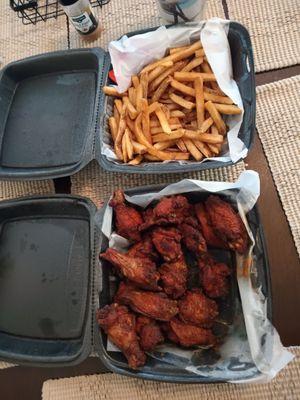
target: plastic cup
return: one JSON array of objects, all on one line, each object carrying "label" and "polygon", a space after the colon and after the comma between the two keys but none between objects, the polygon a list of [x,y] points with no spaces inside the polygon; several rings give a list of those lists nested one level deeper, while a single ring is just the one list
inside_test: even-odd
[{"label": "plastic cup", "polygon": [[201,19],[206,1],[207,0],[158,0],[158,3],[161,17],[165,20],[172,23],[176,23],[193,21]]}]

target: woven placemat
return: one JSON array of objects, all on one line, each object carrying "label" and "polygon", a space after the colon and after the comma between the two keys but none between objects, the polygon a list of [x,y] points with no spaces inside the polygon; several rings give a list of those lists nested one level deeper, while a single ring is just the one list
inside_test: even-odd
[{"label": "woven placemat", "polygon": [[207,399],[214,400],[265,399],[277,399],[275,400],[286,399],[291,400],[300,398],[300,347],[289,348],[297,357],[284,369],[283,369],[273,381],[267,384],[247,384],[243,385],[223,384],[207,385],[209,384],[187,385],[171,384],[145,381],[132,378],[128,378],[113,374],[105,374],[46,381],[43,386],[42,395],[43,400],[119,400],[182,400],[186,399],[191,400]]},{"label": "woven placemat", "polygon": [[114,190],[118,188],[132,188],[130,187],[176,182],[186,178],[203,180],[226,181],[235,181],[245,168],[244,162],[240,162],[234,166],[189,173],[171,174],[148,174],[150,175],[112,173],[102,170],[96,161],[92,161],[89,165],[77,174],[71,177],[71,193],[87,197],[91,199],[98,207],[111,196]]},{"label": "woven placemat", "polygon": [[300,255],[300,222],[299,218],[300,202],[300,111],[299,107],[300,101],[300,75],[263,86],[257,88],[257,113],[256,122],[258,131],[278,192],[292,232],[299,255]]},{"label": "woven placemat", "polygon": [[0,61],[5,64],[9,62],[24,58],[29,56],[52,51],[66,49],[68,48],[67,35],[67,30],[66,17],[61,17],[56,20],[54,19],[47,20],[46,22],[40,22],[35,25],[23,25],[22,20],[17,17],[17,13],[12,10],[9,6],[9,1],[2,1],[0,3],[0,13],[1,17],[0,32]]},{"label": "woven placemat", "polygon": [[251,36],[254,53],[256,71],[260,72],[293,65],[300,63],[300,7],[299,0],[249,0],[245,1],[235,0],[226,0],[228,6],[229,18],[238,21],[248,28]]},{"label": "woven placemat", "polygon": [[[98,46],[106,49],[109,42],[117,39],[125,33],[150,27],[154,27],[165,23],[159,16],[157,0],[110,0],[110,2],[101,8],[94,8],[99,18],[103,31],[100,38],[91,43],[85,41],[78,35],[72,25],[70,28],[70,48],[87,47],[91,47]],[[221,0],[209,0],[204,11],[204,19],[216,16],[224,18],[224,13]]]}]

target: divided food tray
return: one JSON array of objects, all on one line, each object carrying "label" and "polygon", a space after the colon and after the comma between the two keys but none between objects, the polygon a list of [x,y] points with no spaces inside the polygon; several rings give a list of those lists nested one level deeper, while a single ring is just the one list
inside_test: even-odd
[{"label": "divided food tray", "polygon": [[[149,357],[145,366],[137,371],[130,370],[122,353],[108,351],[106,347],[107,339],[105,334],[100,331],[96,323],[95,312],[98,306],[110,303],[111,297],[110,269],[100,263],[97,255],[108,247],[107,240],[100,231],[104,208],[97,211],[93,203],[86,198],[63,195],[32,197],[0,202],[0,299],[2,306],[0,321],[0,358],[6,361],[23,365],[52,366],[74,365],[80,363],[93,351],[98,355],[100,361],[108,370],[127,375],[148,379],[175,382],[209,382],[213,380],[190,373],[180,368]],[[254,254],[258,264],[258,272],[257,281],[267,299],[269,318],[271,318],[271,295],[269,270],[262,229],[256,207],[247,216],[256,243]],[[160,191],[164,186],[150,186],[124,191],[129,195]],[[196,201],[203,200],[204,194],[187,194]],[[237,290],[233,290],[236,300],[240,301]],[[244,378],[249,378],[249,371],[245,368]],[[237,286],[234,280],[233,288]]]},{"label": "divided food tray", "polygon": [[[108,121],[112,108],[111,99],[106,98],[102,92],[102,86],[108,84],[108,73],[111,65],[109,53],[99,48],[60,51],[31,57],[7,65],[0,73],[0,179],[40,179],[55,178],[75,174],[94,158],[105,170],[129,173],[161,173],[184,172],[225,166],[233,164],[232,162],[223,163],[216,161],[201,163],[194,161],[187,164],[172,163],[145,163],[136,167],[110,161],[101,153],[103,139],[108,130]],[[251,43],[247,30],[241,25],[235,22],[230,22],[228,36],[231,50],[233,66],[233,75],[238,85],[244,105],[244,119],[238,135],[248,149],[252,146],[255,128],[255,96],[254,67]],[[127,34],[130,36],[151,31],[157,28],[153,28]]]}]

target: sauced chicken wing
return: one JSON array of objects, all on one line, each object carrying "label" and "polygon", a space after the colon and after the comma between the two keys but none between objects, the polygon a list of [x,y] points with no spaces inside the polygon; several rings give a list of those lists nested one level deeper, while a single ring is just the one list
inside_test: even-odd
[{"label": "sauced chicken wing", "polygon": [[122,236],[129,240],[134,241],[140,241],[141,237],[139,230],[139,228],[143,222],[143,219],[141,213],[131,206],[130,206],[125,203],[125,199],[123,191],[117,190],[114,194],[113,198],[109,204],[114,210],[116,229],[117,233]]},{"label": "sauced chicken wing", "polygon": [[154,245],[156,249],[167,262],[175,261],[182,256],[182,251],[180,243],[181,239],[181,235],[178,229],[171,227],[157,227],[152,232],[152,240]]},{"label": "sauced chicken wing", "polygon": [[206,242],[201,232],[201,228],[195,216],[191,216],[186,218],[182,224],[179,227],[182,237],[183,242],[188,250],[189,250],[197,255],[201,255],[201,254],[206,252],[207,250]]},{"label": "sauced chicken wing", "polygon": [[184,297],[178,301],[179,313],[180,318],[183,322],[208,328],[212,326],[214,320],[218,314],[218,307],[215,301],[210,299],[203,294],[199,289],[193,289],[192,291],[187,291]]},{"label": "sauced chicken wing", "polygon": [[198,264],[200,269],[200,281],[207,296],[212,298],[216,298],[223,297],[227,295],[229,291],[229,284],[228,277],[231,273],[230,268],[225,264],[216,262],[211,256],[207,255],[198,260]]},{"label": "sauced chicken wing", "polygon": [[140,344],[143,350],[147,351],[151,351],[159,344],[163,343],[164,337],[161,331],[160,327],[156,321],[147,317],[143,316],[137,317],[136,328],[137,333],[140,338]]},{"label": "sauced chicken wing", "polygon": [[205,203],[205,207],[208,214],[215,233],[222,240],[228,243],[229,248],[238,252],[243,255],[247,249],[248,241],[248,237],[246,229],[238,213],[234,210],[230,204],[224,201],[218,197],[212,195],[208,197]]},{"label": "sauced chicken wing", "polygon": [[160,277],[159,273],[156,269],[155,263],[148,258],[144,257],[143,258],[131,257],[131,255],[119,253],[116,249],[108,248],[104,253],[100,254],[100,257],[108,261],[125,277],[129,280],[135,283],[136,285],[145,289],[157,291],[162,290],[158,285],[158,281]]},{"label": "sauced chicken wing", "polygon": [[182,255],[178,260],[171,262],[162,264],[162,265],[159,269],[160,277],[164,291],[171,297],[175,299],[179,298],[185,293],[187,286],[188,267],[187,266],[185,260]]},{"label": "sauced chicken wing", "polygon": [[132,310],[136,312],[154,319],[163,321],[167,321],[174,317],[178,312],[177,302],[168,298],[165,293],[159,293],[144,291],[137,289],[131,285],[121,282],[118,291],[115,296],[115,301],[130,306]]},{"label": "sauced chicken wing", "polygon": [[181,321],[177,318],[173,318],[170,322],[163,324],[163,329],[165,333],[169,340],[175,343],[179,344],[184,347],[190,347],[202,345],[212,345],[216,343],[215,337],[210,329],[206,329],[201,327],[190,324],[187,324]]},{"label": "sauced chicken wing", "polygon": [[143,258],[150,259],[154,262],[158,261],[159,256],[155,249],[151,239],[149,236],[144,236],[140,242],[136,243],[130,247],[127,253],[128,256],[135,258]]},{"label": "sauced chicken wing", "polygon": [[130,367],[135,369],[145,364],[146,360],[146,356],[143,350],[141,349],[136,331],[136,322],[134,314],[130,312],[126,306],[122,306],[114,303],[97,311],[97,320],[99,325],[104,331],[112,342],[121,350],[127,359]]}]

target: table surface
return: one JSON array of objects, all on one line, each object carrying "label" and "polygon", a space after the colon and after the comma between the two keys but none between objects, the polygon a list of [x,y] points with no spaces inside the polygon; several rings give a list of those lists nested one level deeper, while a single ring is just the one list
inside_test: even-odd
[{"label": "table surface", "polygon": [[[256,136],[254,144],[246,160],[247,168],[255,170],[259,173],[261,181],[261,193],[258,203],[265,235],[269,259],[271,273],[273,304],[273,323],[280,335],[282,341],[285,346],[300,345],[300,318],[297,318],[297,308],[300,303],[300,262],[288,223],[265,156],[260,139]],[[1,370],[0,375],[1,399],[28,399],[33,400],[41,398],[41,390],[43,382],[48,379],[100,373],[104,371],[98,359],[90,358],[78,366],[62,368],[52,368],[48,369],[28,367],[17,367]],[[256,74],[256,84],[261,85],[300,74],[300,65],[292,67]],[[70,178],[55,179],[56,192],[63,193],[69,193],[71,187]]]}]

